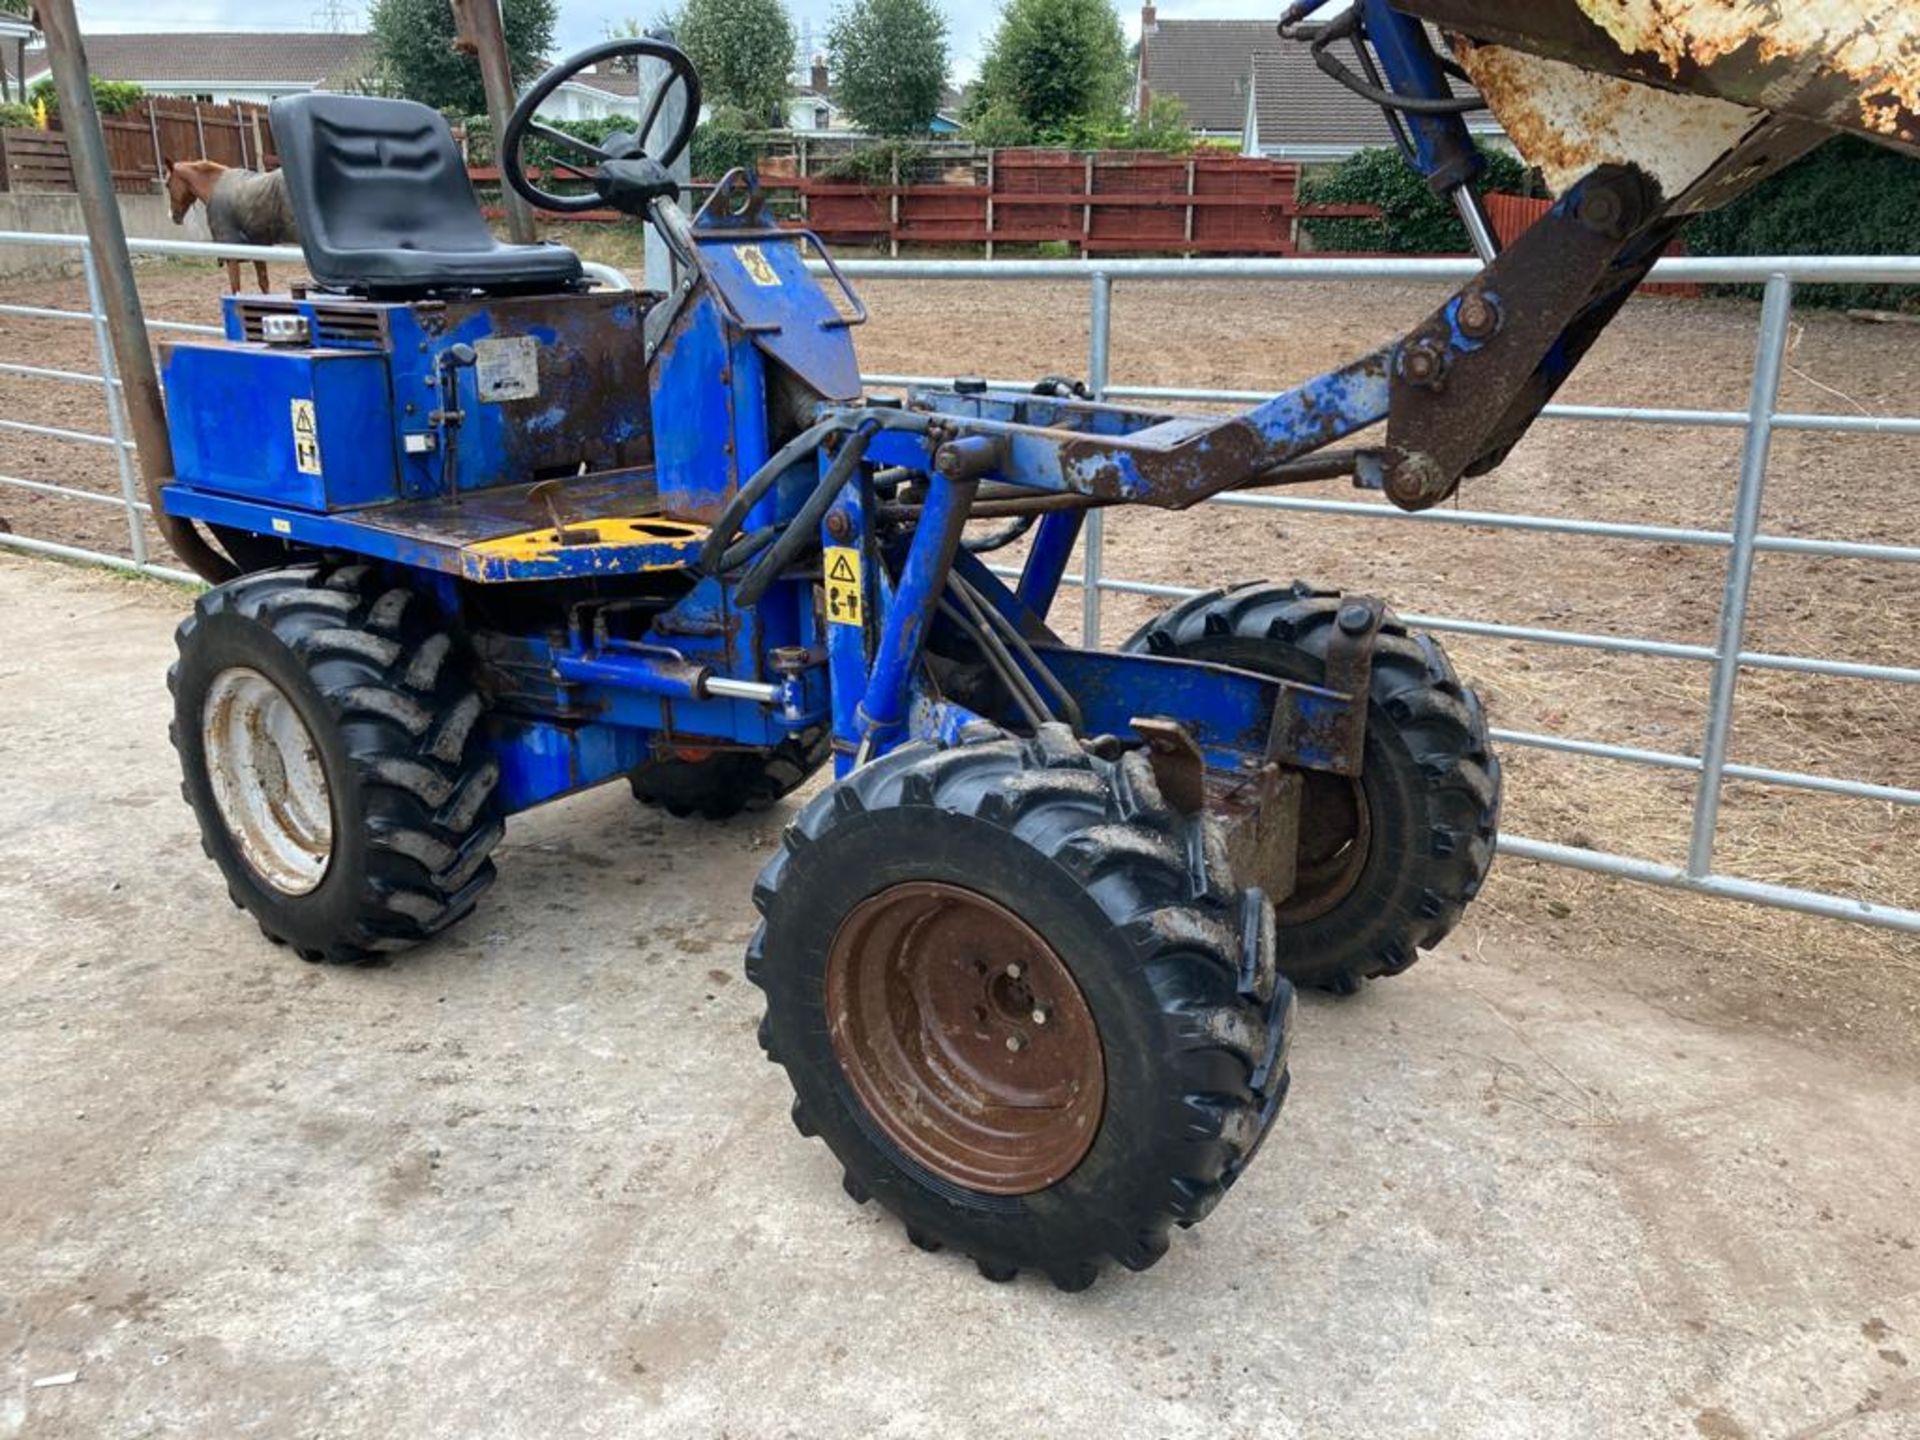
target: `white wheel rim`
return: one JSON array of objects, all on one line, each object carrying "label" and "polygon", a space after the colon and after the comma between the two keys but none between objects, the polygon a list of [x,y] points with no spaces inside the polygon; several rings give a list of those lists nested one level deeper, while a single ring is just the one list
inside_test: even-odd
[{"label": "white wheel rim", "polygon": [[218,674],[209,688],[202,710],[203,751],[215,803],[231,839],[253,872],[274,889],[291,897],[311,893],[325,877],[332,854],[333,820],[330,789],[319,748],[289,697],[273,682],[251,667],[232,667]]}]

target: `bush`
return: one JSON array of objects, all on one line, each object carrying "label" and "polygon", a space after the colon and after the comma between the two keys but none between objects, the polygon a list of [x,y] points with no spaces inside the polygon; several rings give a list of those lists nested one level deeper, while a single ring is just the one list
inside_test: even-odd
[{"label": "bush", "polygon": [[[1423,178],[1394,149],[1380,148],[1359,151],[1326,174],[1302,180],[1299,199],[1306,204],[1371,204],[1382,210],[1381,219],[1313,219],[1302,222],[1318,249],[1338,251],[1371,251],[1401,254],[1454,254],[1471,252],[1471,241],[1449,202],[1436,195]],[[1487,163],[1475,189],[1525,192],[1529,172],[1510,153],[1481,147]]]},{"label": "bush", "polygon": [[929,151],[924,143],[896,140],[860,146],[822,167],[818,177],[831,182],[877,186],[890,184],[897,164],[902,183],[911,183],[913,168]]},{"label": "bush", "polygon": [[[136,107],[146,92],[135,82],[106,80],[96,76],[91,78],[91,86],[97,108],[102,115],[117,115],[125,113]],[[56,88],[51,77],[45,77],[31,87],[28,98],[30,103],[44,102],[49,116],[58,114],[59,103]]]},{"label": "bush", "polygon": [[0,128],[33,128],[36,124],[34,112],[28,105],[15,102],[0,103]]},{"label": "bush", "polygon": [[[1698,255],[1749,256],[1800,255],[1906,255],[1915,252],[1916,216],[1920,216],[1920,161],[1851,136],[1832,142],[1757,187],[1731,205],[1693,220],[1685,234],[1689,252]],[[1815,286],[1798,291],[1804,303],[1845,308],[1920,309],[1920,297],[1911,287]]]},{"label": "bush", "polygon": [[711,110],[708,119],[697,126],[690,144],[691,173],[696,179],[717,180],[734,168],[756,168],[763,143],[749,113],[723,104]]}]

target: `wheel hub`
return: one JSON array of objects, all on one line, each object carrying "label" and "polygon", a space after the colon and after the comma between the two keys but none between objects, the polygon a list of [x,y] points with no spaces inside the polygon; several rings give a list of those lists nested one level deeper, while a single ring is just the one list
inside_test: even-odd
[{"label": "wheel hub", "polygon": [[215,676],[202,706],[202,738],[206,767],[216,807],[229,835],[245,862],[264,883],[289,896],[307,895],[324,880],[332,855],[333,821],[330,789],[318,745],[290,699],[275,683],[251,667],[232,667]]},{"label": "wheel hub", "polygon": [[825,982],[829,1034],[836,1057],[858,1100],[892,1141],[926,1169],[960,1186],[991,1194],[1018,1195],[1045,1189],[1072,1172],[1093,1144],[1105,1104],[1104,1060],[1098,1028],[1071,971],[1041,936],[1010,910],[972,891],[934,881],[894,885],[861,903],[843,920],[830,947]]},{"label": "wheel hub", "polygon": [[1294,887],[1287,899],[1276,907],[1276,920],[1283,925],[1298,924],[1327,913],[1347,897],[1365,869],[1371,848],[1371,816],[1362,781],[1323,772],[1307,772],[1300,808],[1300,829]]}]

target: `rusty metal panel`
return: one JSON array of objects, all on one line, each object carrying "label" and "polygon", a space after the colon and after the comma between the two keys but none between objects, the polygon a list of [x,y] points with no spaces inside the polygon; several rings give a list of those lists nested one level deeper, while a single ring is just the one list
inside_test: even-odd
[{"label": "rusty metal panel", "polygon": [[1920,152],[1920,7],[1907,0],[1689,0],[1536,0],[1521,6],[1502,0],[1394,0],[1397,8],[1481,40],[1673,90],[1794,117]]}]

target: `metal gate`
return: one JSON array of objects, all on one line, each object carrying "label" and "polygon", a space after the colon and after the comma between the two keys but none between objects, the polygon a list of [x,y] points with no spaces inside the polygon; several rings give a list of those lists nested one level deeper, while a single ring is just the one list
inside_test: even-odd
[{"label": "metal gate", "polygon": [[[1206,503],[1343,517],[1359,523],[1450,525],[1718,549],[1728,553],[1716,641],[1708,646],[1403,612],[1407,623],[1430,630],[1615,654],[1646,656],[1709,666],[1711,679],[1699,753],[1675,753],[1496,727],[1495,741],[1597,760],[1696,775],[1688,860],[1681,866],[1503,834],[1500,853],[1645,883],[1920,934],[1920,910],[1727,876],[1713,868],[1723,783],[1734,779],[1902,806],[1920,805],[1920,790],[1847,778],[1735,764],[1729,760],[1736,692],[1742,670],[1776,670],[1835,679],[1920,684],[1920,669],[1750,650],[1745,641],[1755,557],[1764,553],[1913,563],[1920,560],[1920,547],[1763,534],[1761,520],[1772,436],[1784,431],[1920,436],[1920,419],[1779,412],[1794,286],[1805,283],[1920,284],[1920,258],[1691,259],[1663,261],[1655,275],[1661,281],[1764,284],[1748,407],[1740,412],[1556,404],[1545,411],[1547,419],[1740,429],[1746,433],[1730,529],[1721,531],[1459,510],[1406,514],[1381,503],[1245,494],[1226,495]],[[851,277],[952,281],[1084,281],[1090,288],[1089,384],[1098,398],[1244,403],[1267,399],[1264,392],[1111,385],[1111,302],[1115,283],[1225,279],[1255,282],[1390,281],[1458,285],[1478,271],[1472,260],[1294,259],[1290,260],[942,261],[841,261]],[[90,252],[84,237],[0,233],[0,244],[56,245],[79,253],[88,284],[90,312],[0,303],[0,314],[59,318],[92,325],[102,364],[99,374],[62,371],[1,361],[0,372],[102,389],[108,432],[83,433],[0,418],[0,426],[113,449],[120,482],[120,498],[2,474],[0,484],[126,508],[130,551],[124,556],[0,533],[0,547],[93,561],[181,581],[193,576],[152,563],[145,550],[139,497]],[[1083,533],[1081,573],[1067,579],[1082,588],[1086,643],[1099,643],[1104,593],[1184,598],[1199,591],[1104,574],[1103,513],[1093,510]],[[135,252],[302,263],[299,251],[133,240]],[[218,334],[217,327],[149,319],[156,332]],[[950,377],[869,375],[875,385],[940,384]],[[992,383],[1022,387],[1031,381],[1012,376]]]}]

